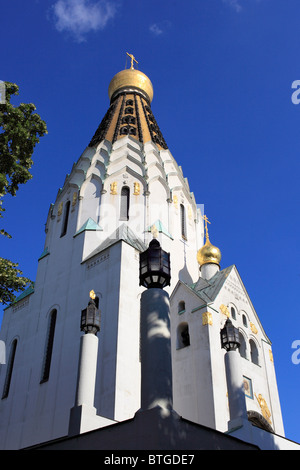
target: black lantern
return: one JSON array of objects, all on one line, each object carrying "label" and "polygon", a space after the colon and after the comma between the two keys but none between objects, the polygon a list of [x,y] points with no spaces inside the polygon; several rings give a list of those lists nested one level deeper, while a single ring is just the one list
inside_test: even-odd
[{"label": "black lantern", "polygon": [[226,351],[233,351],[240,347],[239,333],[238,329],[234,327],[230,319],[227,319],[224,327],[221,331],[220,333],[221,337],[221,344],[222,348],[226,349]]},{"label": "black lantern", "polygon": [[92,333],[96,335],[100,328],[101,312],[96,306],[95,302],[92,298],[88,303],[88,307],[81,312],[81,331],[83,331],[86,333]]},{"label": "black lantern", "polygon": [[148,249],[144,252],[140,254],[140,285],[149,288],[163,288],[170,285],[171,274],[170,273],[170,254],[166,252],[162,249],[158,240],[154,238],[150,243]]}]

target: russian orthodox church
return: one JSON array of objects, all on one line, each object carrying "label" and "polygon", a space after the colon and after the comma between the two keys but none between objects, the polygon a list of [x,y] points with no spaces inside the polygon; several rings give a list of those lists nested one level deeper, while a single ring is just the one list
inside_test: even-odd
[{"label": "russian orthodox church", "polygon": [[[147,440],[154,448],[171,448],[165,434],[158,447],[151,439],[169,424],[175,448],[210,448],[215,441],[220,448],[267,447],[282,448],[286,445],[271,344],[247,293],[236,266],[220,267],[221,251],[210,242],[207,218],[197,205],[187,179],[173,157],[152,112],[153,87],[149,77],[134,67],[135,58],[131,56],[131,67],[116,74],[109,84],[109,108],[87,147],[72,168],[49,210],[45,230],[45,244],[40,257],[34,286],[23,293],[5,311],[0,335],[7,347],[7,364],[0,367],[0,449],[20,449],[51,445],[91,449],[102,441],[104,448],[147,448]],[[157,401],[146,410],[141,397],[153,383],[170,372],[164,353],[159,357],[149,338],[145,340],[152,349],[150,362],[161,364],[149,377],[143,377],[143,347],[141,340],[141,308],[152,307],[153,299],[142,307],[144,287],[139,282],[140,254],[145,252],[153,239],[171,256],[171,280],[162,291],[169,298],[157,307],[159,314],[169,304],[167,315],[156,323],[157,332],[165,328],[167,316],[171,325],[163,335],[170,344],[171,371],[168,385],[172,398],[166,408]],[[97,311],[100,323],[95,334],[83,334],[81,330],[82,313],[91,307]],[[220,333],[227,325],[240,335],[233,352],[221,346]],[[176,424],[166,419],[166,409]]]}]

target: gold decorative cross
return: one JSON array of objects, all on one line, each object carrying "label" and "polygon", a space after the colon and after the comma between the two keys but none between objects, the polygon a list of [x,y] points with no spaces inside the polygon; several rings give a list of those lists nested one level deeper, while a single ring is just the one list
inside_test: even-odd
[{"label": "gold decorative cross", "polygon": [[206,238],[209,239],[208,230],[207,223],[211,224],[211,223],[208,219],[206,215],[203,215],[202,218],[204,219],[205,223]]},{"label": "gold decorative cross", "polygon": [[127,51],[126,53],[131,59],[131,69],[135,68],[134,67],[133,64],[134,66],[133,62],[136,62],[137,65],[138,63],[134,56],[132,55],[134,54],[129,54]]}]

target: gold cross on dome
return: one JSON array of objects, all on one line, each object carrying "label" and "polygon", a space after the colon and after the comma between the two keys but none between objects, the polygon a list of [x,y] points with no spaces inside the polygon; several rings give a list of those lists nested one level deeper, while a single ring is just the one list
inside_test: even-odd
[{"label": "gold cross on dome", "polygon": [[137,65],[138,63],[134,56],[132,55],[134,54],[129,54],[127,51],[126,53],[131,59],[131,69],[135,68],[134,67],[133,61],[134,63],[135,61]]},{"label": "gold cross on dome", "polygon": [[208,219],[206,215],[203,215],[202,218],[204,219],[205,223],[206,238],[209,239],[208,230],[207,223],[211,224],[211,223]]}]

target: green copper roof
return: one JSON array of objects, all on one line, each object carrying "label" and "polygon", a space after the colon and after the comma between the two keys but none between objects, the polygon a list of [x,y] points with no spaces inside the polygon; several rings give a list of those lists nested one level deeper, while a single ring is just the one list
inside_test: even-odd
[{"label": "green copper roof", "polygon": [[169,237],[169,238],[173,240],[173,238],[170,234],[166,229],[160,220],[156,220],[153,224],[146,229],[146,232],[151,232],[152,227],[155,226],[159,233],[162,233]]},{"label": "green copper roof", "polygon": [[17,297],[13,303],[15,303],[21,300],[34,292],[34,284],[31,286],[30,286]]},{"label": "green copper roof", "polygon": [[76,233],[74,236],[75,237],[79,234],[85,231],[102,231],[103,229],[91,218],[90,217]]},{"label": "green copper roof", "polygon": [[38,261],[39,261],[46,256],[50,254],[49,250],[48,252],[48,247],[46,247],[38,259]]},{"label": "green copper roof", "polygon": [[208,280],[204,280],[201,278],[195,283],[189,286],[204,302],[213,302],[220,291],[226,279],[235,265],[232,265],[216,273],[212,278]]},{"label": "green copper roof", "polygon": [[4,310],[5,310],[12,306],[21,300],[25,298],[31,294],[34,293],[34,283],[26,289],[17,297],[16,298],[11,304],[4,308]]},{"label": "green copper roof", "polygon": [[97,254],[108,248],[121,240],[125,242],[133,247],[139,251],[145,251],[147,247],[142,240],[138,238],[132,230],[126,224],[122,224],[121,226],[117,228],[114,232],[101,243],[98,248],[93,251],[84,261],[91,258]]}]

